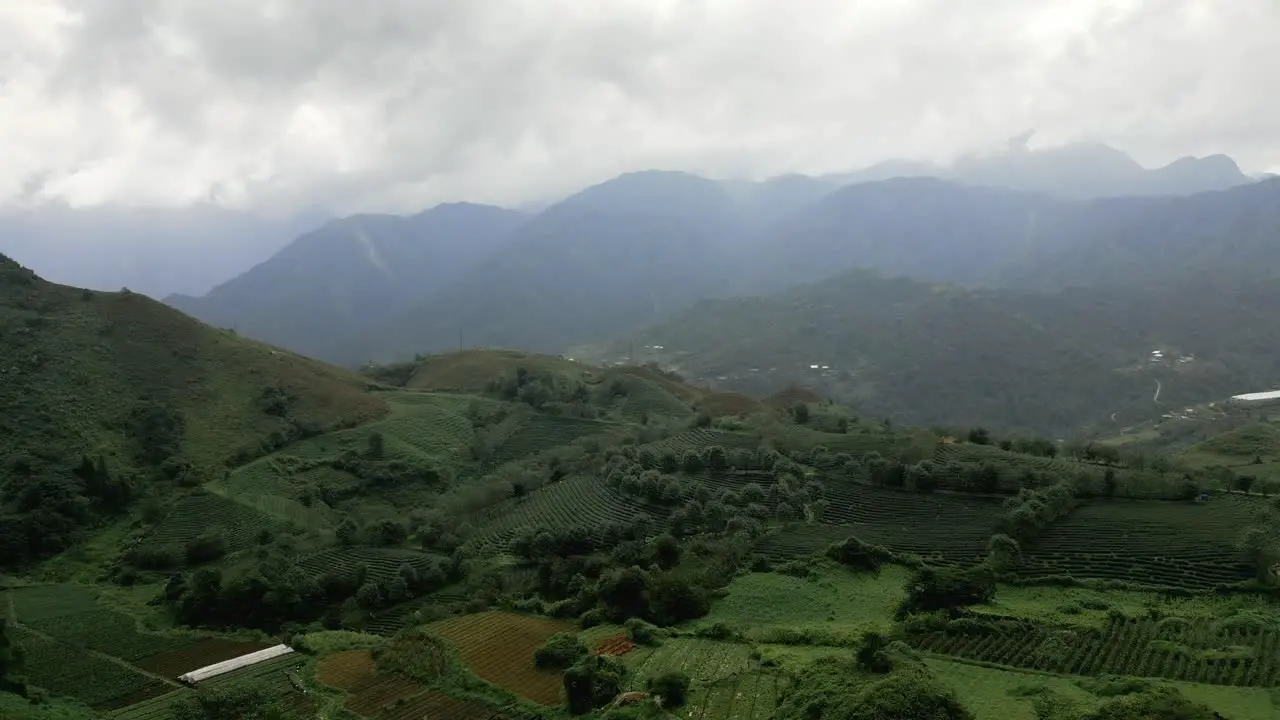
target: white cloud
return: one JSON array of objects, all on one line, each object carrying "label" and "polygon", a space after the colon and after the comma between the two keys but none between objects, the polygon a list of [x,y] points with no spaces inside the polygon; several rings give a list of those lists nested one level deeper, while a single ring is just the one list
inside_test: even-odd
[{"label": "white cloud", "polygon": [[509,203],[562,192],[629,170],[657,167],[744,176],[847,170],[893,156],[948,158],[1034,128],[1037,144],[1083,139],[1110,142],[1152,165],[1186,154],[1227,152],[1251,170],[1280,167],[1280,95],[1270,90],[1280,62],[1271,45],[1280,30],[1280,6],[1273,1],[1003,0],[794,0],[784,5],[752,0],[434,0],[377,0],[139,0],[128,2],[21,0],[0,10],[0,124],[0,204],[33,197],[95,202],[173,203],[210,196],[259,206],[317,202],[341,209],[411,210],[452,198]]}]

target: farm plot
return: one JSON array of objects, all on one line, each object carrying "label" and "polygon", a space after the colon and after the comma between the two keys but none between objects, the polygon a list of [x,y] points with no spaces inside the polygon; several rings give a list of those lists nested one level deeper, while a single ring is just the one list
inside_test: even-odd
[{"label": "farm plot", "polygon": [[228,640],[216,638],[195,641],[182,648],[141,658],[133,664],[149,672],[167,677],[176,678],[193,670],[237,657],[269,647],[265,643]]},{"label": "farm plot", "polygon": [[345,704],[346,709],[355,714],[367,717],[372,717],[388,706],[407,699],[422,691],[422,686],[414,681],[396,675],[384,674],[374,674],[362,680],[351,689]]},{"label": "farm plot", "polygon": [[692,414],[689,406],[678,398],[654,382],[638,377],[630,376],[621,379],[626,395],[620,407],[621,416],[630,421],[638,422],[647,417],[669,416],[682,417]]},{"label": "farm plot", "polygon": [[367,566],[369,579],[381,581],[394,579],[403,565],[408,565],[420,571],[447,561],[447,557],[408,550],[390,548],[353,547],[327,550],[299,560],[298,567],[316,577],[329,573],[353,579],[361,565]]},{"label": "farm plot", "polygon": [[24,625],[74,647],[91,649],[130,661],[186,647],[193,643],[192,638],[154,634],[139,632],[134,617],[106,609],[98,608],[88,611],[34,620],[28,620],[19,616]]},{"label": "farm plot", "polygon": [[774,715],[782,682],[780,673],[774,670],[754,669],[711,684],[695,688],[691,693],[686,709],[687,716],[693,720],[770,720]]},{"label": "farm plot", "polygon": [[997,501],[980,498],[913,494],[848,483],[838,485],[830,483],[825,494],[830,503],[822,524],[790,525],[766,536],[759,543],[758,550],[773,560],[788,560],[822,551],[830,544],[854,536],[865,542],[882,545],[896,552],[915,554],[932,563],[943,565],[966,565],[978,563],[985,553],[986,544],[997,526],[1001,510]]},{"label": "farm plot", "polygon": [[718,446],[728,449],[755,449],[760,442],[750,434],[702,428],[697,428],[642,446],[642,449],[652,449],[657,456],[669,450],[679,455],[691,450],[699,451],[712,446]]},{"label": "farm plot", "polygon": [[368,426],[373,430],[381,431],[388,441],[397,441],[419,452],[430,456],[455,457],[466,453],[473,434],[471,423],[464,414],[441,405],[433,404],[420,404],[409,411],[387,420]]},{"label": "farm plot", "polygon": [[190,690],[184,688],[170,691],[163,694],[131,705],[111,713],[110,717],[117,720],[172,720],[174,705],[191,694]]},{"label": "farm plot", "polygon": [[334,653],[323,658],[316,666],[316,679],[324,684],[337,689],[350,690],[373,676],[375,672],[374,662],[370,650],[349,650]]},{"label": "farm plot", "polygon": [[631,666],[629,690],[643,690],[647,680],[667,672],[679,671],[688,674],[693,680],[705,683],[719,682],[748,670],[750,666],[750,647],[745,644],[694,638],[670,638],[642,658],[638,658]]},{"label": "farm plot", "polygon": [[458,648],[461,659],[479,677],[543,705],[560,704],[562,687],[562,673],[537,669],[533,662],[534,651],[554,633],[576,630],[576,625],[567,622],[526,616],[505,612],[494,611],[456,617],[430,624],[426,628],[448,640]]},{"label": "farm plot", "polygon": [[4,595],[11,600],[15,617],[19,622],[28,623],[91,611],[98,609],[97,600],[99,594],[96,589],[80,585],[67,583],[59,584],[25,586],[8,590]]},{"label": "farm plot", "polygon": [[425,718],[446,718],[450,720],[501,720],[507,716],[496,714],[494,708],[472,701],[458,699],[437,691],[426,691],[413,696],[402,702],[385,709],[376,716],[378,720],[421,720]]},{"label": "farm plot", "polygon": [[663,519],[671,512],[670,508],[637,500],[609,487],[599,479],[583,475],[575,475],[542,488],[524,497],[505,502],[480,514],[473,520],[474,534],[468,544],[483,553],[501,552],[517,530],[526,527],[565,527],[586,525],[601,530],[611,523],[628,523],[637,514],[642,512],[657,520]]},{"label": "farm plot", "polygon": [[145,542],[149,545],[160,546],[181,547],[203,533],[217,529],[225,533],[229,551],[233,551],[252,545],[263,529],[280,530],[282,523],[266,514],[217,495],[201,492],[189,496],[179,501],[159,524]]},{"label": "farm plot", "polygon": [[488,469],[535,454],[554,447],[568,444],[580,438],[609,432],[619,427],[611,423],[578,418],[534,414],[526,417],[508,437],[496,447],[493,456],[485,465]]},{"label": "farm plot", "polygon": [[592,651],[593,654],[605,656],[619,656],[630,652],[636,648],[636,643],[629,638],[627,633],[620,633],[604,639],[597,644]]},{"label": "farm plot", "polygon": [[824,522],[853,527],[853,535],[866,542],[883,545],[896,552],[917,554],[938,564],[972,564],[980,561],[1002,514],[1000,502],[994,499],[937,494],[930,495],[879,488],[852,483],[827,483],[826,496],[830,504],[824,517]]},{"label": "farm plot", "polygon": [[48,691],[52,694],[72,697],[98,710],[111,710],[127,706],[167,692],[172,686],[78,648],[45,637],[20,627],[15,627],[10,630],[24,651],[24,674],[32,684]]},{"label": "farm plot", "polygon": [[1025,622],[1004,623],[995,629],[969,633],[938,631],[909,636],[908,642],[919,650],[1002,665],[1078,675],[1112,674],[1162,678],[1209,684],[1247,686],[1273,686],[1280,678],[1280,632],[1273,627],[1225,627],[1207,621],[1189,622],[1174,618],[1159,620],[1112,618],[1103,630],[1057,628]]},{"label": "farm plot", "polygon": [[1234,544],[1241,529],[1251,523],[1257,506],[1247,498],[1223,497],[1204,504],[1161,501],[1091,501],[1051,526],[1023,550],[1023,561],[1017,573],[1028,580],[1050,575],[1123,580],[1141,584],[1200,590],[1253,578],[1254,570],[1244,562]]}]

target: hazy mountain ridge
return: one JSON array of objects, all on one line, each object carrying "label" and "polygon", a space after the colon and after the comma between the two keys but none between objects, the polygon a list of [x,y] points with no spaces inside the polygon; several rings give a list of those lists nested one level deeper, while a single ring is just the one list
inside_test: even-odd
[{"label": "hazy mountain ridge", "polygon": [[512,231],[526,219],[519,213],[495,207],[470,204],[448,204],[408,217],[389,215],[357,215],[333,221],[301,237],[268,260],[199,298],[180,296],[166,297],[166,302],[205,321],[311,355],[323,355],[335,336],[350,336],[371,319],[410,304],[474,268],[505,246]]},{"label": "hazy mountain ridge", "polygon": [[[421,353],[482,346],[557,352],[568,346],[620,335],[705,298],[773,292],[859,267],[951,284],[1044,288],[1122,283],[1131,278],[1150,279],[1196,266],[1232,272],[1280,266],[1269,239],[1280,185],[1266,182],[1187,197],[1131,197],[1083,200],[1013,189],[974,185],[921,175],[926,166],[891,161],[867,170],[867,177],[892,177],[840,186],[848,178],[785,176],[758,183],[716,181],[681,172],[633,172],[581,191],[499,232],[449,230],[467,250],[466,262],[428,260],[409,249],[425,242],[409,219],[378,215],[336,222],[202,299],[172,298],[174,305],[212,323],[341,364],[399,360]],[[1075,168],[1075,177],[1142,172],[1205,180],[1202,168],[1218,169],[1220,184],[1232,179],[1230,159],[1185,161],[1151,172],[1110,148],[1076,147],[1013,154],[1000,165],[959,165],[976,173],[1023,163],[1027,178],[1064,163]],[[396,257],[392,273],[380,269],[357,238],[371,232],[381,256]],[[351,229],[374,222],[378,230]]]},{"label": "hazy mountain ridge", "polygon": [[209,204],[180,208],[135,208],[108,206],[73,208],[61,205],[47,205],[27,210],[0,211],[0,251],[27,265],[52,281],[100,290],[117,290],[124,286],[158,299],[174,293],[199,295],[273,255],[295,237],[321,224],[328,215],[315,209],[276,217],[232,210]]},{"label": "hazy mountain ridge", "polygon": [[[850,403],[867,414],[917,424],[954,424],[973,417],[1006,429],[1064,433],[1086,425],[1105,427],[1112,412],[1152,413],[1156,408],[1210,401],[1266,383],[1280,372],[1280,324],[1272,310],[1280,305],[1280,281],[1249,282],[1233,277],[1184,276],[1148,287],[1077,290],[1051,294],[1017,290],[965,289],[857,271],[773,296],[707,301],[610,345],[573,349],[573,356],[609,361],[636,351],[636,361],[656,360],[696,379],[725,389],[759,393],[789,382],[807,384]],[[1161,347],[1171,355],[1167,362],[1151,362],[1150,352]],[[1161,381],[1160,406],[1153,394]],[[1194,360],[1177,363],[1183,354]]]}]

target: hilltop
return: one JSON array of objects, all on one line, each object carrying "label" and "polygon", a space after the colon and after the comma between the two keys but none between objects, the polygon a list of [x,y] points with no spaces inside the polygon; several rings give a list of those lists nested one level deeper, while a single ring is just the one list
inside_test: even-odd
[{"label": "hilltop", "polygon": [[156,301],[132,292],[104,293],[48,283],[11,260],[0,257],[0,388],[0,475],[3,479],[4,516],[0,524],[0,556],[8,566],[64,549],[80,528],[121,510],[139,497],[163,497],[161,487],[205,482],[232,466],[299,438],[371,419],[385,413],[385,403],[363,391],[367,383],[356,375],[204,325]]},{"label": "hilltop", "polygon": [[[658,363],[717,388],[764,395],[790,383],[810,385],[871,415],[910,424],[963,424],[979,417],[990,426],[1069,437],[1090,427],[1103,433],[1135,418],[1149,418],[1157,408],[1202,403],[1266,384],[1275,374],[1274,316],[1270,309],[1280,302],[1280,283],[1193,275],[1150,286],[1038,293],[1015,290],[973,289],[888,277],[870,272],[854,272],[772,296],[709,300],[613,343],[573,349],[575,356],[610,361],[634,351],[637,361]],[[1169,350],[1168,361],[1152,361],[1153,350]]]},{"label": "hilltop", "polygon": [[[600,709],[622,691],[655,692],[688,707],[663,709],[641,697],[649,716],[799,720],[813,703],[860,707],[896,696],[925,707],[971,707],[981,717],[1030,712],[1035,697],[1086,713],[1157,701],[1220,708],[1250,720],[1273,712],[1264,688],[1280,667],[1262,652],[1276,638],[1266,600],[1273,539],[1264,536],[1237,550],[1236,537],[1263,505],[1247,496],[1195,499],[1235,483],[1234,478],[1142,455],[989,432],[981,427],[910,428],[869,419],[802,386],[781,388],[764,402],[705,389],[652,366],[595,366],[556,355],[472,350],[363,371],[386,415],[291,442],[210,477],[190,477],[158,513],[140,512],[95,534],[92,555],[58,557],[0,589],[0,617],[25,657],[14,677],[55,694],[64,717],[177,718],[354,716],[406,720],[428,712],[454,718],[624,718],[630,710]],[[282,641],[297,651],[184,688],[180,674]],[[1136,675],[1117,699],[1106,674]],[[1078,658],[1054,650],[1064,643],[1088,652]],[[23,707],[0,690],[0,710]]]}]

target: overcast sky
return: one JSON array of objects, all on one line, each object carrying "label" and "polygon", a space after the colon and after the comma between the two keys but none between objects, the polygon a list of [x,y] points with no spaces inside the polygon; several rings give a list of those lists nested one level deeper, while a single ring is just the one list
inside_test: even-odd
[{"label": "overcast sky", "polygon": [[263,206],[317,203],[337,209],[415,210],[447,199],[513,203],[557,194],[631,170],[660,167],[731,177],[849,170],[894,156],[948,160],[961,151],[998,147],[1009,137],[1034,127],[1036,145],[1081,139],[1107,141],[1152,166],[1186,155],[1226,152],[1250,172],[1280,168],[1279,0],[365,0],[2,0],[0,18],[0,205],[41,198],[157,204],[207,198]]}]

